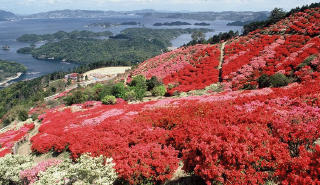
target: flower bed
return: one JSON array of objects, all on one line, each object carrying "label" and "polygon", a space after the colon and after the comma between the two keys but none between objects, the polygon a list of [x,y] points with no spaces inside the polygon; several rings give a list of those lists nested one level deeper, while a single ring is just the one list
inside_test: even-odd
[{"label": "flower bed", "polygon": [[34,123],[30,123],[32,124],[25,124],[21,127],[12,129],[0,134],[0,157],[2,157],[9,153],[13,153],[12,149],[15,143],[26,139],[28,132],[34,128]]},{"label": "flower bed", "polygon": [[[219,182],[227,184],[240,183],[264,183],[271,180],[289,184],[318,183],[317,160],[314,159],[319,155],[319,148],[312,145],[320,136],[320,113],[318,95],[320,88],[320,80],[316,79],[302,84],[293,84],[285,88],[269,88],[248,91],[224,92],[209,96],[198,96],[176,99],[169,99],[137,104],[99,105],[88,107],[81,105],[76,105],[78,109],[67,107],[50,112],[45,115],[38,134],[32,138],[32,148],[34,152],[44,153],[51,150],[58,151],[69,149],[73,158],[77,158],[83,153],[89,153],[93,156],[105,155],[114,159],[116,172],[133,184],[139,184],[148,179],[154,183],[160,183],[171,177],[181,159],[184,164],[184,170],[195,173],[200,176],[210,184],[210,182]],[[298,166],[292,166],[293,162]],[[309,161],[303,164],[304,160]]]}]

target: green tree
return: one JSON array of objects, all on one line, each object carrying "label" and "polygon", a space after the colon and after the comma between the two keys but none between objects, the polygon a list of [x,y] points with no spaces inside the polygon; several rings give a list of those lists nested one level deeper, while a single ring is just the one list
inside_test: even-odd
[{"label": "green tree", "polygon": [[285,18],[287,13],[286,11],[285,11],[281,8],[274,8],[271,12],[271,13],[268,20],[268,25],[273,24]]},{"label": "green tree", "polygon": [[142,100],[145,95],[145,93],[147,90],[147,85],[145,76],[141,75],[136,75],[138,76],[135,76],[129,84],[130,87],[135,91],[136,95],[136,99],[141,100]]},{"label": "green tree", "polygon": [[51,87],[51,91],[54,93],[56,93],[57,90],[56,87]]},{"label": "green tree", "polygon": [[193,41],[197,43],[200,44],[205,42],[205,37],[206,37],[204,33],[200,30],[196,30],[196,32],[195,30],[191,36],[192,40]]},{"label": "green tree", "polygon": [[152,90],[153,88],[161,85],[162,84],[158,79],[156,76],[153,76],[148,80],[147,81],[148,90]]},{"label": "green tree", "polygon": [[72,95],[67,96],[64,100],[65,101],[67,105],[78,104],[78,103],[82,103],[88,100],[88,95],[87,95],[80,89],[76,89],[78,90],[72,91]]}]

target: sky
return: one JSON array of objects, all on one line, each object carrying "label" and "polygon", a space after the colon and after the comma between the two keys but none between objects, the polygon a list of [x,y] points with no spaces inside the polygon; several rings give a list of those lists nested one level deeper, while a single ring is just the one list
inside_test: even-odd
[{"label": "sky", "polygon": [[278,8],[282,8],[287,11],[298,6],[298,7],[316,2],[313,0],[0,0],[0,10],[9,11],[16,14],[31,14],[56,10],[70,9],[73,10],[77,9],[86,10],[102,10],[106,11],[110,10],[117,11],[125,11],[147,9],[152,9],[160,11],[166,10],[167,11],[213,11],[217,12],[226,11],[270,11],[276,7]]}]

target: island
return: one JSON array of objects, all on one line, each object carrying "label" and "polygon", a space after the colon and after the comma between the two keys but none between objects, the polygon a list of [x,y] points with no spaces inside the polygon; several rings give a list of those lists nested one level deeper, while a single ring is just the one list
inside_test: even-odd
[{"label": "island", "polygon": [[75,30],[69,33],[64,31],[59,31],[53,34],[38,35],[36,34],[25,34],[18,38],[17,41],[22,42],[30,42],[49,41],[56,41],[68,39],[77,39],[88,38],[105,37],[113,35],[113,33],[109,31],[99,32],[95,32],[84,30],[81,31]]},{"label": "island", "polygon": [[103,28],[118,27],[119,25],[119,24],[107,22],[101,22],[99,23],[93,23],[89,25],[85,26],[88,27],[99,27]]},{"label": "island", "polygon": [[94,39],[90,38],[78,39],[67,39],[56,42],[50,42],[38,48],[29,49],[25,48],[20,49],[21,53],[30,53],[34,58],[41,59],[54,59],[68,62],[85,63],[90,63],[102,61],[112,61],[115,63],[121,63],[125,64],[130,63],[137,63],[145,60],[160,54],[173,44],[169,41],[183,34],[190,34],[197,30],[200,30],[205,33],[215,31],[207,28],[195,29],[187,28],[189,29],[152,29],[143,27],[141,28],[128,28],[124,30],[119,34],[115,36],[112,36],[108,39]]},{"label": "island", "polygon": [[1,48],[4,50],[10,50],[10,46],[6,45]]},{"label": "island", "polygon": [[138,23],[133,21],[131,22],[124,22],[120,24],[122,25],[138,25]]},{"label": "island", "polygon": [[254,21],[235,21],[233,22],[227,23],[227,26],[243,26],[248,24]]},{"label": "island", "polygon": [[145,25],[139,22],[138,23],[134,21],[130,21],[132,22],[115,23],[106,22],[94,23],[91,24],[86,26],[87,27],[93,27],[108,28],[112,27],[127,26],[143,26]]},{"label": "island", "polygon": [[202,22],[200,23],[196,23],[193,25],[198,26],[210,26],[210,24],[208,23]]},{"label": "island", "polygon": [[27,68],[23,65],[19,63],[11,61],[3,60],[0,59],[0,86],[6,86],[9,81],[19,78],[21,75],[27,71]]},{"label": "island", "polygon": [[156,23],[152,25],[154,26],[180,26],[187,25],[191,25],[191,24],[187,22],[175,21],[176,22],[172,22],[168,23],[169,22],[161,23]]}]

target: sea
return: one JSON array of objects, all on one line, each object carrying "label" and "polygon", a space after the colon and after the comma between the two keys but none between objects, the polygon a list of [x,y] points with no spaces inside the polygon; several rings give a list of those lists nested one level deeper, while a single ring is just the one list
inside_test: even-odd
[{"label": "sea", "polygon": [[[11,81],[11,83],[35,78],[57,71],[67,71],[79,66],[79,64],[55,60],[45,60],[35,59],[29,54],[18,54],[16,51],[21,48],[29,46],[32,43],[27,43],[17,42],[16,39],[24,34],[51,34],[61,30],[63,31],[70,32],[76,30],[85,30],[97,32],[100,32],[109,30],[115,34],[119,34],[123,30],[127,28],[138,27],[140,26],[125,25],[117,27],[106,28],[94,27],[88,27],[87,25],[94,23],[104,22],[117,23],[129,22],[133,21],[141,24],[148,28],[160,29],[187,28],[206,28],[213,29],[216,31],[206,33],[206,37],[208,38],[221,32],[226,32],[230,30],[241,32],[242,26],[226,26],[227,23],[232,22],[227,20],[207,21],[203,21],[175,19],[155,18],[143,18],[142,16],[132,15],[124,15],[122,16],[115,16],[99,18],[59,18],[37,19],[21,19],[10,21],[0,21],[0,55],[0,59],[18,62],[27,67],[27,73],[21,75],[20,78]],[[170,41],[173,47],[179,47],[187,43],[191,40],[191,34],[184,34]],[[175,21],[187,22],[193,25],[175,26],[153,26],[154,23],[174,22]],[[195,26],[194,23],[199,23],[202,22],[210,23],[210,26]],[[10,46],[10,50],[1,50],[4,45]],[[39,47],[46,43],[42,42],[38,42],[35,46]],[[99,38],[103,40],[107,38]]]}]

